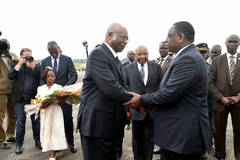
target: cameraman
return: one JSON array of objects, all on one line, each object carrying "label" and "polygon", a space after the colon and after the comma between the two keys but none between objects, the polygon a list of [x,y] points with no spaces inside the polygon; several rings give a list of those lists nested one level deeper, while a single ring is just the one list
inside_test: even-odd
[{"label": "cameraman", "polygon": [[[17,121],[16,134],[16,146],[15,153],[17,154],[21,154],[22,152],[22,146],[24,141],[25,131],[26,115],[24,109],[25,104],[30,104],[31,99],[34,99],[36,94],[37,94],[37,87],[39,86],[40,74],[40,65],[34,63],[32,57],[32,53],[31,49],[27,48],[23,48],[20,53],[20,59],[16,66],[12,69],[8,75],[8,78],[15,81],[13,85],[12,92],[12,97],[15,101],[16,105],[16,117]],[[31,117],[32,127],[33,133],[33,137],[35,141],[35,146],[41,149],[40,136],[40,120],[39,116],[35,121],[35,115],[34,113]],[[29,61],[29,57],[31,57],[32,60]]]}]

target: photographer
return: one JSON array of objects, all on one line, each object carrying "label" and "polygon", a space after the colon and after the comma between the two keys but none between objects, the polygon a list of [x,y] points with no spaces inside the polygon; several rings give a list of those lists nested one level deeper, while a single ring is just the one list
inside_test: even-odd
[{"label": "photographer", "polygon": [[[12,69],[8,75],[8,79],[15,80],[12,91],[12,97],[15,101],[16,105],[16,117],[17,121],[16,134],[16,146],[15,153],[17,154],[21,154],[22,152],[22,146],[24,141],[25,131],[26,115],[24,109],[25,104],[30,104],[31,99],[34,99],[36,94],[37,94],[37,87],[39,86],[40,74],[40,67],[39,65],[34,63],[33,60],[32,53],[31,49],[25,48],[23,48],[20,53],[20,59],[17,65]],[[32,127],[33,133],[33,137],[35,141],[35,146],[41,149],[40,136],[40,120],[39,116],[35,121],[35,115],[34,113],[31,117]]]}]

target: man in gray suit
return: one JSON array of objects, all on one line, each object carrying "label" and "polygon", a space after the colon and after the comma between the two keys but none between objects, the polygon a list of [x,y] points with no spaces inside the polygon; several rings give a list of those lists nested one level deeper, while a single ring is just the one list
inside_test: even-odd
[{"label": "man in gray suit", "polygon": [[[151,93],[157,91],[157,88],[159,85],[163,76],[162,69],[158,64],[148,60],[149,53],[147,47],[140,45],[135,49],[136,57],[136,61],[128,65],[124,69],[124,75],[126,84],[129,88],[130,91],[135,92],[139,94]],[[154,125],[154,112],[153,110],[148,113],[141,112],[130,108],[131,117],[132,121],[132,145],[134,156],[134,160],[138,160],[142,159],[147,160],[152,160],[153,154],[153,148],[154,144],[153,140],[154,128],[153,123]],[[141,77],[141,66],[143,66],[144,75],[145,76]]]},{"label": "man in gray suit", "polygon": [[[49,56],[42,60],[41,65],[40,72],[41,70],[41,76],[46,66],[52,67],[55,72],[56,76],[56,78],[55,83],[63,86],[67,86],[73,84],[77,81],[78,76],[72,60],[71,58],[63,54],[60,54],[58,44],[54,41],[50,41],[47,45],[50,56]],[[64,124],[67,141],[71,152],[76,153],[77,149],[76,145],[74,144],[73,127],[72,106],[71,104],[65,103],[60,107],[62,107],[64,120]],[[43,85],[45,82],[42,78],[40,81],[40,85]]]},{"label": "man in gray suit", "polygon": [[132,97],[126,89],[123,74],[123,67],[118,58],[118,52],[121,52],[129,41],[127,29],[122,25],[118,23],[113,23],[108,28],[105,37],[105,41],[91,52],[88,58],[85,76],[83,79],[82,95],[81,103],[79,108],[77,129],[80,130],[82,148],[84,160],[116,160],[116,147],[117,139],[124,136],[124,127],[127,117],[125,108],[122,104],[130,100]]},{"label": "man in gray suit", "polygon": [[161,149],[161,160],[199,160],[201,156],[207,150],[209,153],[211,149],[210,134],[210,129],[208,117],[207,97],[208,89],[208,77],[204,61],[193,43],[195,32],[193,27],[189,22],[181,21],[176,23],[169,29],[166,41],[167,41],[169,50],[170,51],[176,54],[175,58],[166,73],[165,73],[157,92],[148,94],[140,95],[130,92],[134,96],[132,100],[123,105],[133,108],[138,108],[141,106],[145,109],[151,109],[156,107],[156,113],[154,119],[154,141]]}]

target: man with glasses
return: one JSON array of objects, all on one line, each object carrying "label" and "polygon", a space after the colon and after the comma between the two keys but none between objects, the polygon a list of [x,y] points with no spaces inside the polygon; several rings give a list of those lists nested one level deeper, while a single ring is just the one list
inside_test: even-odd
[{"label": "man with glasses", "polygon": [[122,104],[130,100],[133,97],[128,93],[127,88],[124,82],[123,67],[118,58],[118,54],[123,50],[129,41],[127,29],[122,25],[118,23],[114,23],[109,26],[105,35],[105,41],[91,52],[88,58],[85,76],[83,80],[82,94],[80,108],[79,108],[77,129],[79,129],[80,133],[84,160],[116,160],[116,147],[117,139],[124,136],[124,126],[125,126],[127,117],[125,108]]},{"label": "man with glasses", "polygon": [[219,160],[224,160],[226,157],[226,131],[229,112],[231,114],[233,130],[234,137],[233,138],[235,159],[240,159],[240,127],[239,129],[240,123],[240,87],[239,83],[240,75],[240,53],[237,52],[240,42],[240,37],[234,34],[227,37],[225,44],[228,52],[224,54],[217,57],[212,60],[212,64],[209,71],[209,88],[211,92],[212,96],[212,106],[215,112],[215,152],[214,156]]},{"label": "man with glasses", "polygon": [[130,92],[134,97],[128,102],[123,104],[126,106],[137,109],[142,109],[143,108],[147,111],[155,108],[154,125],[154,141],[161,149],[161,160],[200,160],[203,152],[204,154],[206,150],[210,153],[211,148],[210,141],[210,129],[208,117],[207,98],[208,89],[207,88],[208,77],[204,61],[193,43],[194,41],[195,32],[193,27],[189,22],[181,21],[176,23],[169,29],[167,38],[166,40],[168,45],[169,51],[175,53],[175,57],[166,73],[165,73],[157,91],[153,93],[140,95],[132,92]]}]

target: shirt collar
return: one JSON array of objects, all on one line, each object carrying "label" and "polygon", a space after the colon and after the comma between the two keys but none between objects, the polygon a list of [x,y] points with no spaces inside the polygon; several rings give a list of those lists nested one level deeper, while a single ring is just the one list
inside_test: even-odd
[{"label": "shirt collar", "polygon": [[192,44],[191,42],[190,44],[189,44],[186,46],[182,48],[175,54],[175,58],[186,48]]},{"label": "shirt collar", "polygon": [[231,57],[229,56],[235,56],[233,57],[237,58],[237,53],[236,53],[233,55],[231,55],[231,54],[227,52],[226,54],[228,59],[229,58]]},{"label": "shirt collar", "polygon": [[109,48],[112,53],[114,57],[114,58],[118,57],[117,53],[113,50],[111,46],[110,46],[105,42],[103,43]]}]

